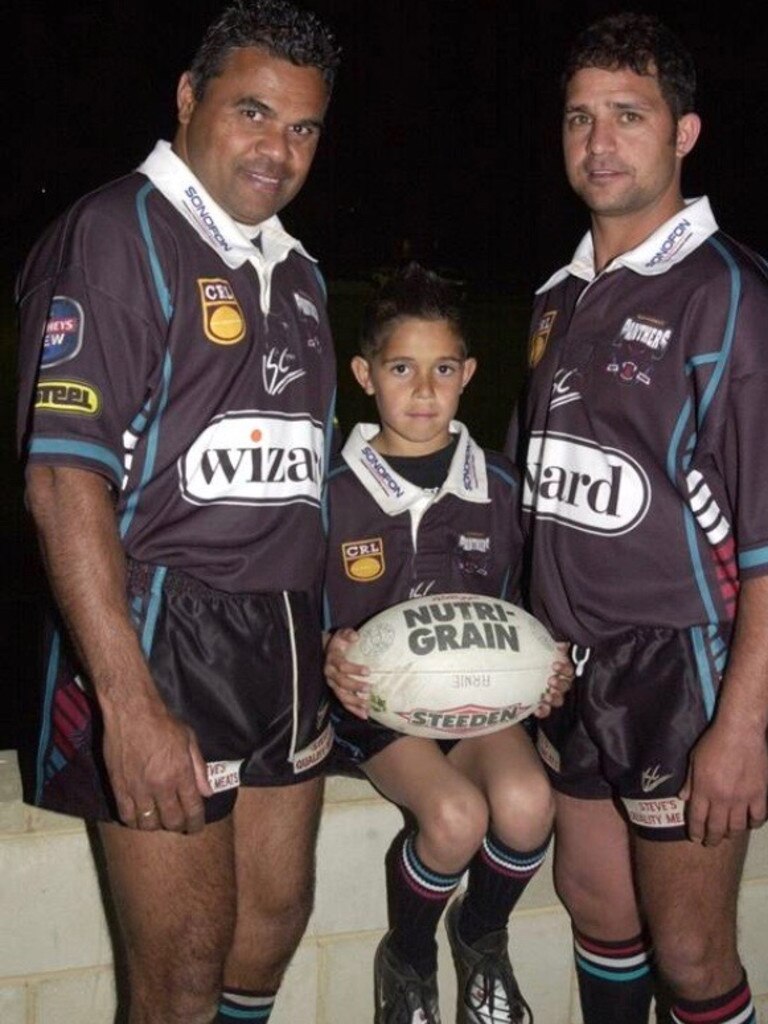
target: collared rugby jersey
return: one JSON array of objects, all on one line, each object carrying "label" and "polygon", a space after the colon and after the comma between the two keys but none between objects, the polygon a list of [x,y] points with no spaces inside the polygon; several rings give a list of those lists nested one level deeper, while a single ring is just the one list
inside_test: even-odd
[{"label": "collared rugby jersey", "polygon": [[587,645],[632,626],[705,627],[733,619],[739,580],[768,571],[768,292],[764,261],[720,232],[705,198],[690,203],[642,244],[594,275],[591,236],[582,241],[572,263],[537,292],[530,345],[532,369],[506,447],[525,467],[522,520],[532,548],[532,610],[558,635]]},{"label": "collared rugby jersey", "polygon": [[32,253],[19,282],[21,333],[19,436],[27,462],[79,467],[102,474],[118,492],[117,515],[125,551],[139,561],[183,570],[211,586],[232,592],[306,590],[318,584],[324,546],[320,510],[321,488],[327,462],[335,378],[335,364],[321,283],[314,263],[274,216],[260,226],[259,246],[251,243],[166,143],[160,143],[138,171],[82,199],[51,227]]},{"label": "collared rugby jersey", "polygon": [[516,594],[522,545],[519,523],[519,491],[514,466],[502,455],[482,450],[457,421],[450,428],[458,437],[447,478],[437,491],[426,490],[405,480],[369,442],[380,428],[374,424],[357,424],[331,468],[328,485],[329,539],[325,589],[326,628],[357,625],[391,604],[431,593],[468,592],[513,599]]}]

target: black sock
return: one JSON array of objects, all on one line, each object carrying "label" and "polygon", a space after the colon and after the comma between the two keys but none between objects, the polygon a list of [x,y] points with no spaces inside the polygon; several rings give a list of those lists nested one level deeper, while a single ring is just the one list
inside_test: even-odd
[{"label": "black sock", "polygon": [[396,838],[387,855],[387,879],[391,940],[397,954],[423,977],[429,977],[437,967],[435,934],[440,917],[447,902],[459,883],[462,873],[447,875],[431,869],[420,860],[416,851],[416,833],[402,833]]},{"label": "black sock", "polygon": [[230,987],[227,991],[222,992],[217,1015],[211,1024],[266,1024],[271,1014],[277,993],[264,994]]},{"label": "black sock", "polygon": [[605,941],[589,937],[574,930],[574,948],[580,997],[584,1024],[647,1024],[653,992],[653,979],[650,968],[651,950],[643,935],[638,935],[623,941]]},{"label": "black sock", "polygon": [[721,996],[701,1001],[675,1000],[672,1009],[672,1020],[678,1024],[737,1024],[756,1024],[756,1017],[746,973],[737,986]]},{"label": "black sock", "polygon": [[484,840],[483,844],[470,863],[468,889],[464,898],[458,925],[459,934],[465,943],[472,945],[483,936],[506,927],[510,915],[529,882],[534,876],[545,859],[550,837],[537,849],[527,852],[515,851],[508,847],[489,831]]}]

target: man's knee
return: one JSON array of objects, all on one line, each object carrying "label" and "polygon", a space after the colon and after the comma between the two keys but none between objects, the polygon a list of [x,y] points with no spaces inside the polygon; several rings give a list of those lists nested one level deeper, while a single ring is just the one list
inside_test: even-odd
[{"label": "man's knee", "polygon": [[654,938],[654,957],[659,973],[675,995],[681,998],[698,1000],[716,997],[736,985],[742,973],[742,969],[735,943],[728,941],[724,934],[709,935],[693,927],[687,933]]},{"label": "man's knee", "polygon": [[167,969],[157,970],[159,965],[143,970],[140,964],[131,966],[130,1024],[210,1024],[216,1014],[222,985],[222,965],[218,965],[215,971],[205,973],[202,977],[195,974],[192,965],[186,964],[182,970]]},{"label": "man's knee", "polygon": [[265,907],[263,927],[277,937],[279,943],[279,936],[284,936],[284,943],[290,947],[290,953],[297,944],[304,932],[312,912],[314,904],[314,885],[294,894],[290,899],[284,899],[269,906]]}]

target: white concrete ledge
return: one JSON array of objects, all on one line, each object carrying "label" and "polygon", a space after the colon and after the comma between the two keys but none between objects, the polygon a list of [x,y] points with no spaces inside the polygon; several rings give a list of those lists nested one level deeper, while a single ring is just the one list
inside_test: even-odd
[{"label": "white concrete ledge", "polygon": [[[36,810],[23,804],[15,752],[0,753],[0,1022],[13,1024],[112,1024],[115,1010],[115,990],[110,943],[89,844],[82,824],[75,819]],[[329,780],[318,848],[318,885],[315,909],[304,939],[289,970],[271,1024],[365,1024],[373,1019],[371,984],[373,951],[386,926],[383,857],[402,820],[397,809],[382,800],[366,782],[338,778]],[[579,1024],[568,919],[554,895],[549,865],[545,865],[529,888],[510,922],[510,946],[520,984],[535,1011],[537,1024]],[[768,828],[753,837],[740,898],[741,947],[757,999],[759,1024],[768,1024],[768,962],[764,939],[768,925]],[[447,943],[441,930],[439,982],[444,1020],[453,1020],[455,985]]]}]

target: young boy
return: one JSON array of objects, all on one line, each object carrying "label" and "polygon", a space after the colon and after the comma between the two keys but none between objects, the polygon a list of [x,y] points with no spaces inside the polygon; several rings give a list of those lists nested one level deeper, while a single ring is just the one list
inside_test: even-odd
[{"label": "young boy", "polygon": [[[326,675],[338,702],[335,713],[337,767],[359,767],[382,794],[405,810],[415,826],[397,836],[386,858],[390,927],[374,958],[376,1024],[439,1024],[435,934],[440,915],[468,867],[469,889],[448,910],[447,928],[459,981],[458,1024],[521,1024],[534,1018],[517,985],[507,953],[507,918],[544,859],[553,822],[553,803],[548,782],[525,727],[518,725],[491,735],[448,743],[402,735],[368,720],[365,668],[346,659],[354,627],[381,609],[415,596],[444,592],[474,592],[508,599],[515,595],[521,553],[516,472],[503,456],[482,450],[454,418],[462,391],[475,372],[448,283],[413,263],[386,284],[364,315],[360,353],[351,364],[360,387],[375,398],[380,424],[357,424],[331,470],[328,487],[329,551],[326,579],[327,627],[335,631],[327,650]],[[571,673],[568,663],[552,667],[567,681]],[[557,690],[548,699],[560,703]]]}]

